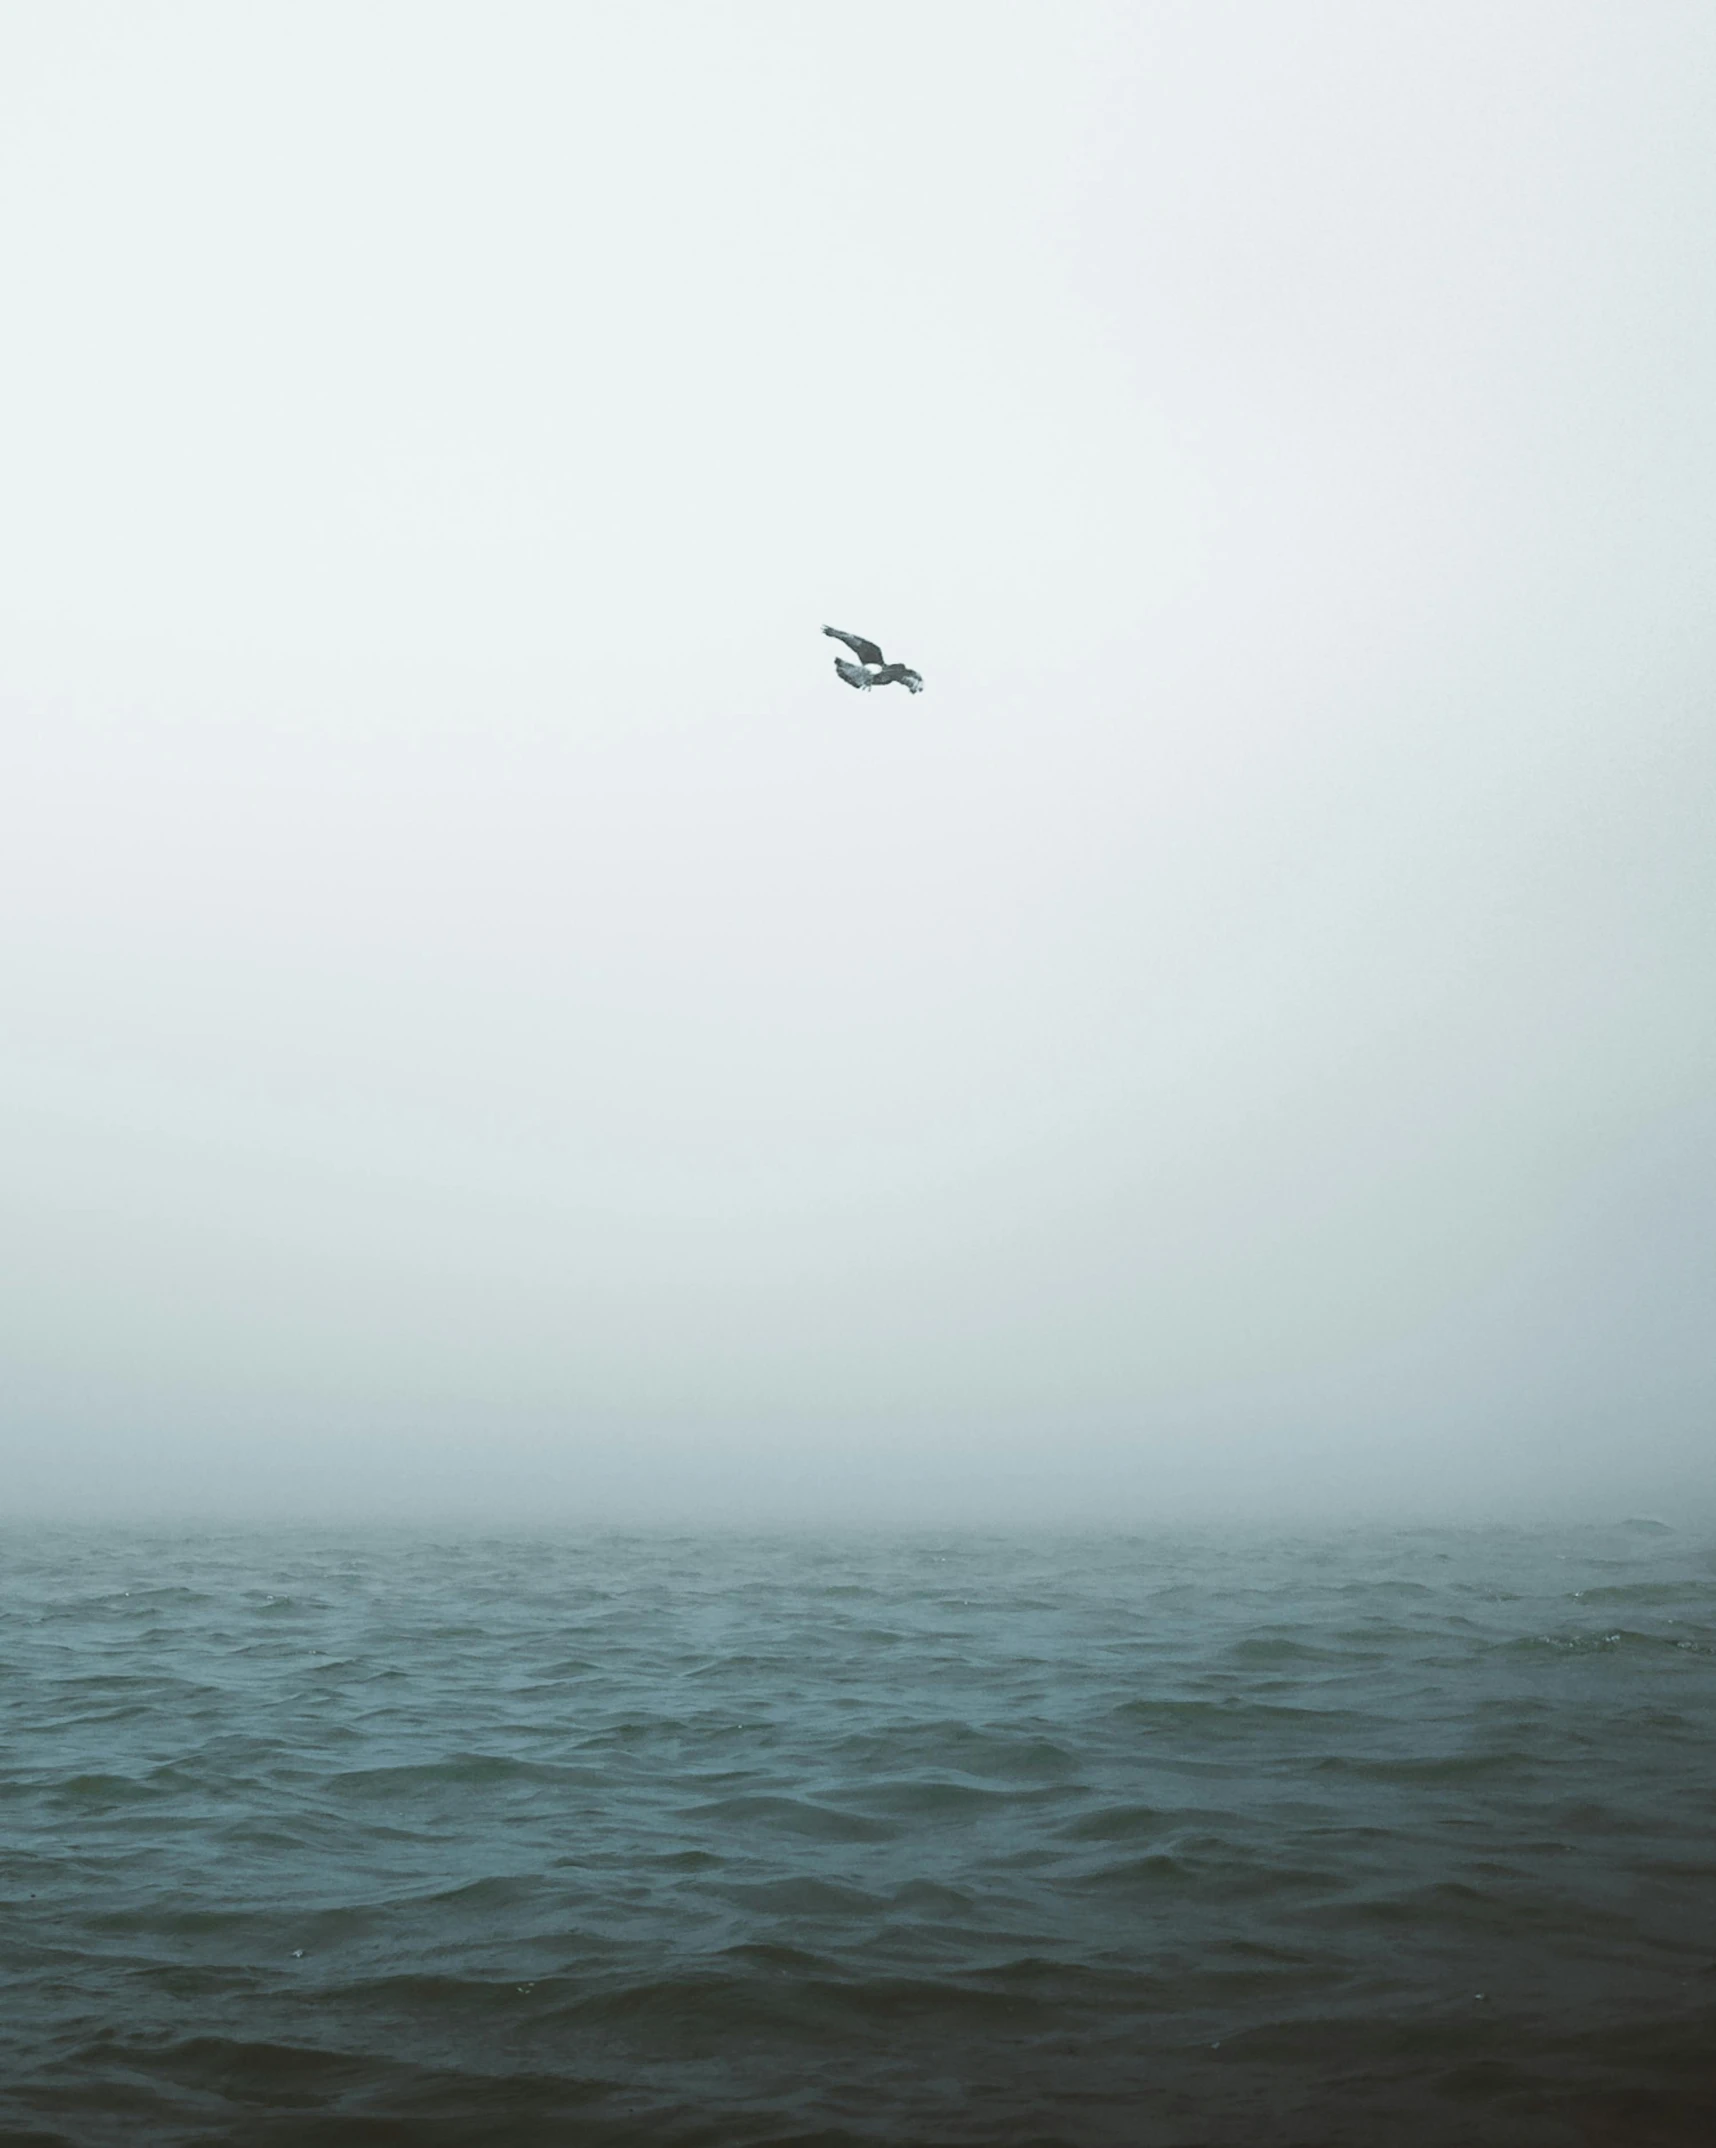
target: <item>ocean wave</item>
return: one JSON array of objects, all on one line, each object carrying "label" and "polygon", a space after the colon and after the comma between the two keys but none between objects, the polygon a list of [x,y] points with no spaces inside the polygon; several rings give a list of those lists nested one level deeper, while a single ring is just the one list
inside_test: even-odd
[{"label": "ocean wave", "polygon": [[1716,1999],[1716,1883],[1705,1756],[1716,1739],[1716,1639],[1708,1547],[1687,1532],[1407,1533],[1248,1546],[1242,1586],[1220,1547],[1179,1539],[802,1543],[644,1536],[439,1542],[289,1535],[10,1537],[0,1567],[7,1840],[0,1844],[0,2139],[98,2148],[663,2143],[720,2148],[821,2144],[1316,2145],[1607,2142],[1592,2110],[1626,2110],[1640,2146],[1716,2138],[1708,2060]]}]

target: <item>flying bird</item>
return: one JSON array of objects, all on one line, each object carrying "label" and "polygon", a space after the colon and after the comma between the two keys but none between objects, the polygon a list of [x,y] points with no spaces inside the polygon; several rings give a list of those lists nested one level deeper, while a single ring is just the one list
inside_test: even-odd
[{"label": "flying bird", "polygon": [[824,634],[845,643],[859,660],[856,664],[839,657],[834,660],[836,671],[845,682],[859,690],[868,691],[873,687],[890,683],[902,683],[914,695],[924,690],[921,675],[904,664],[887,664],[877,644],[862,637],[825,625]]}]

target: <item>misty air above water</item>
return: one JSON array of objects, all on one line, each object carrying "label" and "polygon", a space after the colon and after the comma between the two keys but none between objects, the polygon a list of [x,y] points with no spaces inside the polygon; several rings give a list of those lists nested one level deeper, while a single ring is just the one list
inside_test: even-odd
[{"label": "misty air above water", "polygon": [[[1705,1497],[1713,1383],[1711,723],[1711,24],[1702,8],[1133,6],[867,8],[863,22],[780,5],[221,7],[164,3],[14,10],[3,34],[6,508],[0,520],[0,959],[4,964],[6,1490],[14,1511],[69,1517],[1018,1521],[1267,1513],[1606,1518]],[[830,669],[830,620],[922,673],[926,691],[851,693]]]},{"label": "misty air above water", "polygon": [[0,2118],[21,2143],[818,2142],[1703,2144],[1716,2130],[1708,1966],[1716,1227],[1716,544],[1716,14],[1690,0],[1275,4],[503,0],[20,0],[0,31],[0,1656],[7,2045]]}]

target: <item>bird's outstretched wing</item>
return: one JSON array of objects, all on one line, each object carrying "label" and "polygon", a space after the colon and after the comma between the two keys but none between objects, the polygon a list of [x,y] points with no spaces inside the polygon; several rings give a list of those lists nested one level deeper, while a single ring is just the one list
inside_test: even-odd
[{"label": "bird's outstretched wing", "polygon": [[826,635],[841,641],[849,647],[863,664],[881,666],[885,660],[879,646],[873,642],[856,635],[826,625],[823,630]]},{"label": "bird's outstretched wing", "polygon": [[835,668],[840,677],[853,688],[868,689],[871,682],[868,674],[860,665],[852,663],[845,659],[837,658],[834,661]]}]

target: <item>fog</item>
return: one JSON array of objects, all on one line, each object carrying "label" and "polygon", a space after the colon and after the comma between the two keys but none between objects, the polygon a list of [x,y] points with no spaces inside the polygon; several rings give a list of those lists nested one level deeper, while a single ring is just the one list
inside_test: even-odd
[{"label": "fog", "polygon": [[[0,28],[0,861],[3,1501],[12,1514],[1146,1522],[1166,1515],[1665,1513],[1706,1497],[1716,1395],[1716,876],[1711,835],[1716,637],[1716,13],[1680,4],[1146,4],[105,5],[23,0]],[[927,681],[858,697],[834,677],[825,621],[874,637]]]}]

